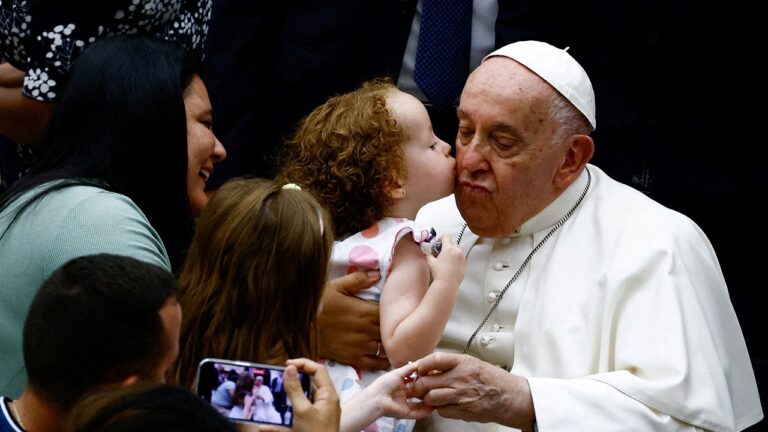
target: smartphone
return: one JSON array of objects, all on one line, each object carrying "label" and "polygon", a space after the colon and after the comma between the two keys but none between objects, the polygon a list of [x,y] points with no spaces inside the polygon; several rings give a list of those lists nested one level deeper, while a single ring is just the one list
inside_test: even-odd
[{"label": "smartphone", "polygon": [[[290,428],[293,422],[292,407],[284,389],[284,378],[285,366],[270,365],[231,360],[208,358],[201,361],[198,368],[196,392],[199,397],[208,402],[224,416],[234,421],[286,426]],[[299,377],[304,394],[310,398],[311,383],[309,375],[299,372]]]}]

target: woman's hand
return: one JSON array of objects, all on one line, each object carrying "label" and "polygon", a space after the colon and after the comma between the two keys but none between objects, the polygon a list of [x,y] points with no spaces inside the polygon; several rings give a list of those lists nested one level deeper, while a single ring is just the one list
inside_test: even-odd
[{"label": "woman's hand", "polygon": [[[285,391],[293,406],[293,431],[298,432],[324,431],[333,432],[339,431],[339,426],[341,409],[339,403],[339,399],[327,370],[324,365],[302,358],[288,360],[284,378]],[[310,402],[304,394],[298,376],[298,369],[309,375],[313,378],[314,402]]]}]

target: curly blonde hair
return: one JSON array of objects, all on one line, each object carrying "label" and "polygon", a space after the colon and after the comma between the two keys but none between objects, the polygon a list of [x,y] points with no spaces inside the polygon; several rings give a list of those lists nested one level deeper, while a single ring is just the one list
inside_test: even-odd
[{"label": "curly blonde hair", "polygon": [[383,217],[386,210],[393,203],[387,189],[397,185],[397,179],[405,180],[407,175],[402,145],[404,133],[387,107],[387,96],[398,90],[389,79],[378,79],[366,82],[359,89],[331,98],[303,119],[293,137],[286,142],[282,156],[282,167],[277,177],[279,181],[295,183],[313,192],[318,199],[329,211],[332,217],[337,236],[342,237],[364,230]]}]

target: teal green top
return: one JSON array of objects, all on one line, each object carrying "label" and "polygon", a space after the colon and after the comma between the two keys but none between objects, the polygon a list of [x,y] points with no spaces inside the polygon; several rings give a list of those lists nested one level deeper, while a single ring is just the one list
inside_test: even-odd
[{"label": "teal green top", "polygon": [[17,399],[26,384],[26,373],[23,362],[22,343],[22,329],[31,302],[42,283],[59,267],[73,258],[90,254],[105,253],[130,256],[171,270],[170,261],[160,238],[141,211],[128,197],[91,186],[72,186],[51,193],[28,207],[14,223],[5,231],[21,204],[29,199],[39,188],[28,191],[0,213],[0,234],[5,233],[0,239],[0,394]]}]

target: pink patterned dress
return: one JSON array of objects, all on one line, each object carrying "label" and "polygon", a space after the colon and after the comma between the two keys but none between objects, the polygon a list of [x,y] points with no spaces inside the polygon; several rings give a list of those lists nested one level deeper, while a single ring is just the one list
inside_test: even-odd
[{"label": "pink patterned dress", "polygon": [[[357,296],[366,300],[379,302],[381,292],[387,279],[394,251],[398,242],[405,237],[419,244],[432,239],[435,234],[429,230],[418,227],[415,222],[402,218],[384,218],[370,227],[341,241],[337,241],[334,246],[331,263],[330,277],[334,278],[360,270],[379,269],[382,278],[375,285],[359,292]],[[342,403],[371,383],[386,371],[363,371],[355,367],[327,359],[325,361]],[[400,420],[384,417],[367,427],[364,432],[406,432],[413,429],[414,422],[410,420]]]}]

